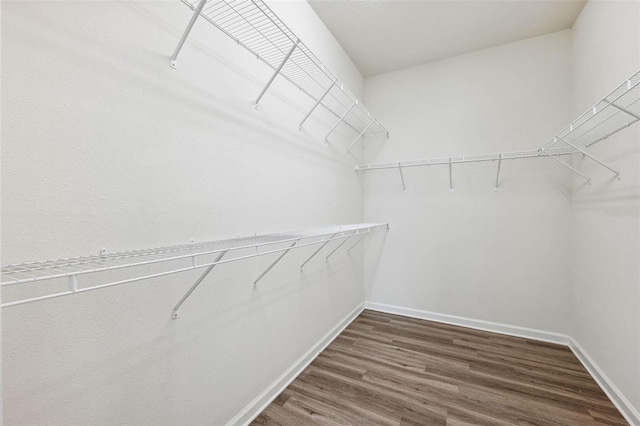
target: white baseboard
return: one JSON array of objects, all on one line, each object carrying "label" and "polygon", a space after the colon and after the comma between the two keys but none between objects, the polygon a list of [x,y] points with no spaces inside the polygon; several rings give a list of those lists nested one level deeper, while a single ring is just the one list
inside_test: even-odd
[{"label": "white baseboard", "polygon": [[578,343],[575,339],[570,338],[569,347],[575,355],[616,407],[630,424],[634,426],[640,426],[640,414],[619,390],[614,384],[582,347]]},{"label": "white baseboard", "polygon": [[564,334],[557,333],[522,327],[456,316],[415,309],[377,303],[365,302],[365,309],[400,315],[415,318],[465,327],[507,335],[560,344],[568,346],[570,341],[570,337]]},{"label": "white baseboard", "polygon": [[365,309],[432,321],[513,336],[560,344],[568,346],[627,421],[634,426],[640,426],[640,414],[587,353],[577,342],[573,337],[563,334],[479,320],[396,306],[369,302],[365,302]]},{"label": "white baseboard", "polygon": [[227,426],[238,425],[247,425],[252,421],[284,390],[332,341],[364,310],[364,303],[362,303],[344,318],[305,353],[290,367],[239,413],[227,423]]}]

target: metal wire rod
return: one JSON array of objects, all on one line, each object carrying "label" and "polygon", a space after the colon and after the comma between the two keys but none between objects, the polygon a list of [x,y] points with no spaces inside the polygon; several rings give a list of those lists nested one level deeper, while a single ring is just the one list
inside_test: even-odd
[{"label": "metal wire rod", "polygon": [[498,161],[497,173],[495,183],[494,190],[498,191],[499,178],[500,174],[501,164],[503,156],[503,154],[500,154],[500,157]]},{"label": "metal wire rod", "polygon": [[325,262],[327,262],[330,257],[340,248],[354,235],[358,232],[356,230],[349,235],[335,248],[325,257]]},{"label": "metal wire rod", "polygon": [[452,173],[452,160],[453,159],[449,158],[449,178],[450,188],[450,192],[453,192],[453,188]]},{"label": "metal wire rod", "polygon": [[346,250],[348,255],[349,253],[350,255],[350,251],[357,245],[362,241],[364,240],[364,239],[368,234],[369,233],[365,233],[353,244]]},{"label": "metal wire rod", "polygon": [[624,125],[610,132],[598,139],[586,145],[585,144],[585,148],[588,148],[597,143],[607,139],[609,137],[624,129],[629,127],[633,124],[634,124],[640,120],[635,119],[629,122],[628,122]]},{"label": "metal wire rod", "polygon": [[561,138],[557,138],[578,151],[595,162],[609,170],[613,173],[615,174],[617,179],[620,180],[620,173],[599,160],[582,149],[565,140]]},{"label": "metal wire rod", "polygon": [[315,252],[300,265],[300,269],[302,272],[303,267],[329,243],[338,233],[337,233],[333,235],[320,246]]},{"label": "metal wire rod", "polygon": [[207,0],[200,0],[200,4],[198,6],[194,11],[190,20],[178,44],[171,57],[170,64],[171,68],[176,68],[177,64],[177,57],[181,50],[195,23],[203,8],[207,2]]},{"label": "metal wire rod", "polygon": [[586,183],[590,184],[590,178],[586,176],[582,173],[571,166],[563,162],[557,158],[553,155],[543,150],[542,153],[547,155],[551,158],[555,160],[555,161],[569,169],[573,172],[579,175],[585,179],[586,179]]},{"label": "metal wire rod", "polygon": [[274,266],[295,246],[299,240],[296,240],[290,245],[288,249],[283,252],[262,274],[255,279],[253,284],[254,290],[257,289],[257,284]]},{"label": "metal wire rod", "polygon": [[352,109],[358,102],[356,99],[340,118],[325,137],[324,139],[326,144],[327,141],[328,143],[328,138],[335,130],[341,122],[343,122],[345,117]]},{"label": "metal wire rod", "polygon": [[311,109],[302,120],[299,125],[300,130],[301,129],[304,123],[322,101],[335,85],[336,81],[334,81],[331,85],[317,101]]},{"label": "metal wire rod", "polygon": [[354,144],[361,138],[374,122],[372,119],[369,124],[362,130],[359,135],[355,138],[354,139],[347,149],[347,153],[349,153]]},{"label": "metal wire rod", "polygon": [[285,57],[280,65],[272,75],[266,85],[258,96],[255,102],[256,106],[260,103],[259,102],[276,77],[280,72],[287,61],[290,57],[293,52],[296,48],[298,42],[296,41],[291,47],[291,48]]},{"label": "metal wire rod", "polygon": [[406,187],[404,178],[402,168],[400,165],[400,163],[398,163],[398,168],[400,176],[403,189],[404,192],[406,192]]},{"label": "metal wire rod", "polygon": [[[172,313],[172,318],[174,319],[178,318],[178,311],[180,307],[199,285],[213,269],[222,258],[228,251],[222,251],[216,258],[214,262],[217,262],[207,267],[207,268],[196,281],[183,296],[180,300],[174,307]],[[192,266],[196,267],[195,262]]]}]

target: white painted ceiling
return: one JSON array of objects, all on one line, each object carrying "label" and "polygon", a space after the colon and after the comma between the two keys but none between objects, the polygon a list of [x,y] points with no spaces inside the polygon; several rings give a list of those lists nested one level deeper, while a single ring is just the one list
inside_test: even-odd
[{"label": "white painted ceiling", "polygon": [[308,0],[311,6],[360,70],[366,77],[443,59],[450,57],[571,28],[585,5],[586,0]]}]

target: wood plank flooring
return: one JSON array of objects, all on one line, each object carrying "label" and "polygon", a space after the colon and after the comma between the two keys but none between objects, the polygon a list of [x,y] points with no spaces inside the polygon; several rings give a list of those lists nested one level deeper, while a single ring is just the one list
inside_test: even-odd
[{"label": "wood plank flooring", "polygon": [[624,419],[569,349],[563,346],[365,310],[254,420],[253,425],[276,425],[291,426],[314,425],[548,425],[627,425]]}]

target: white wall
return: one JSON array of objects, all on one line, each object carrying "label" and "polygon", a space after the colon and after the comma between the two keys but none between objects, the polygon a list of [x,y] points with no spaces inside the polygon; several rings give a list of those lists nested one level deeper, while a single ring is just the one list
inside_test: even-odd
[{"label": "white wall", "polygon": [[[321,140],[336,118],[322,112],[313,115],[301,133],[296,125],[314,103],[286,81],[276,80],[256,111],[251,104],[271,74],[266,66],[205,21],[197,23],[179,59],[179,69],[170,69],[168,60],[192,12],[180,1],[161,2],[2,2],[2,264],[97,253],[102,247],[116,251],[215,239],[305,227],[362,222],[362,185],[353,172],[353,160],[343,154],[353,135],[339,130],[327,146]],[[292,252],[252,291],[252,280],[273,260],[272,256],[218,267],[183,306],[179,320],[171,320],[171,309],[200,273],[189,273],[2,310],[5,417],[6,424],[223,424],[241,410],[333,326],[363,301],[362,254],[336,256],[327,266],[321,260],[311,262],[301,276],[297,265],[312,252],[312,248]],[[274,3],[274,9],[355,93],[362,93],[362,77],[305,2]],[[5,291],[4,301],[11,300],[12,291]]]},{"label": "white wall", "polygon": [[[565,333],[569,317],[567,312],[569,268],[566,256],[569,247],[570,181],[566,170],[549,160],[527,160],[502,163],[499,191],[494,192],[497,164],[489,163],[453,167],[454,193],[449,193],[448,167],[403,169],[408,191],[403,193],[398,170],[365,172],[365,220],[388,220],[391,230],[377,250],[368,250],[365,265],[367,301]],[[570,87],[570,32],[564,31],[366,79],[366,103],[391,132],[391,140],[366,152],[369,161],[381,162],[536,149],[568,122]]]},{"label": "white wall", "polygon": [[[577,164],[592,176],[593,185],[589,187],[574,185],[571,222],[572,310],[572,335],[635,408],[640,413],[640,236],[638,213],[640,206],[639,153],[640,128],[636,125],[592,147],[591,153],[621,172],[622,181],[612,179],[611,173],[587,160]],[[572,115],[576,116],[586,110],[625,79],[640,69],[640,4],[636,2],[614,1],[589,1],[572,30]]]}]

